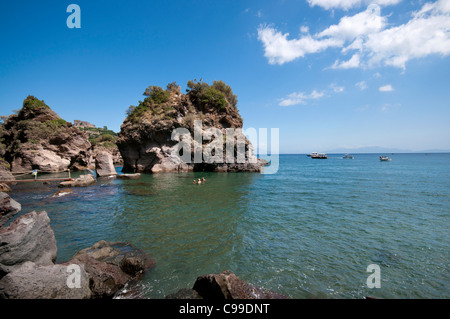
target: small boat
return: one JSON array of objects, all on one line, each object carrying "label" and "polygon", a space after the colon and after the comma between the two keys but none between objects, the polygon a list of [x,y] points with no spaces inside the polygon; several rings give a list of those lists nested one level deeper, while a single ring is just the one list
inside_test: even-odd
[{"label": "small boat", "polygon": [[313,152],[309,154],[307,154],[308,157],[317,156],[318,154],[318,152]]},{"label": "small boat", "polygon": [[380,156],[380,161],[392,161],[392,159],[391,159],[387,156]]},{"label": "small boat", "polygon": [[318,153],[314,154],[311,154],[311,158],[314,159],[326,159],[328,158],[326,154],[322,153]]},{"label": "small boat", "polygon": [[344,155],[342,158],[345,159],[354,159],[354,156],[349,154]]}]

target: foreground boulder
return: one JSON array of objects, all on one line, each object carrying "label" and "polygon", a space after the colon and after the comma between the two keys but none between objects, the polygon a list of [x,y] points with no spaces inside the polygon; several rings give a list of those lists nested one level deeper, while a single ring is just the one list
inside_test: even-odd
[{"label": "foreground boulder", "polygon": [[[212,85],[202,82],[188,81],[188,94],[182,94],[179,86],[174,83],[169,84],[166,90],[156,86],[150,86],[144,93],[145,98],[137,107],[132,106],[128,111],[128,117],[124,120],[116,142],[123,159],[123,171],[153,173],[199,171],[232,172],[242,171],[251,172],[261,172],[264,166],[253,153],[253,147],[251,143],[242,132],[243,122],[237,108],[237,98],[233,93],[230,87],[221,81],[215,81]],[[180,153],[180,146],[183,141],[183,147]]]},{"label": "foreground boulder", "polygon": [[89,285],[89,278],[86,272],[82,266],[79,267],[79,286],[71,285],[67,282],[71,280],[72,269],[65,265],[52,264],[44,266],[28,261],[23,264],[18,268],[4,277],[0,281],[0,299],[90,299],[92,294]]},{"label": "foreground boulder", "polygon": [[46,212],[44,211],[38,213],[34,211],[19,217],[15,220],[7,227],[0,228],[0,277],[11,272],[27,261],[31,261],[41,265],[52,265],[56,259],[57,251],[56,241],[53,230],[50,226],[50,220]]},{"label": "foreground boulder", "polygon": [[82,265],[88,274],[90,281],[90,287],[92,294],[92,298],[109,298],[113,297],[115,293],[125,286],[130,280],[138,278],[150,267],[154,264],[150,257],[130,244],[121,242],[111,242],[101,241],[88,248],[84,249],[75,254],[71,260],[64,264],[77,264]]},{"label": "foreground boulder", "polygon": [[0,192],[0,226],[3,226],[5,224],[15,215],[21,210],[21,205],[13,199],[7,194],[3,192]]},{"label": "foreground boulder", "polygon": [[80,175],[79,177],[72,181],[66,181],[62,182],[57,186],[60,187],[84,187],[92,185],[96,183],[96,181],[94,177],[90,174],[86,174],[84,175]]},{"label": "foreground boulder", "polygon": [[117,175],[117,173],[114,166],[113,161],[112,155],[109,152],[105,151],[101,151],[96,155],[95,162],[96,172],[99,178],[100,177],[109,176],[113,175]]},{"label": "foreground boulder", "polygon": [[182,289],[176,293],[167,296],[166,299],[197,299],[201,298],[207,300],[216,301],[228,299],[287,299],[286,296],[252,285],[239,278],[231,271],[228,270],[218,274],[209,274],[198,277],[192,289]]}]

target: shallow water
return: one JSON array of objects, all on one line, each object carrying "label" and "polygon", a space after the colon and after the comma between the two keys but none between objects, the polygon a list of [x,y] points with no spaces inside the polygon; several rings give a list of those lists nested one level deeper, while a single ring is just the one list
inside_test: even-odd
[{"label": "shallow water", "polygon": [[[15,185],[11,196],[22,204],[22,214],[35,210],[47,210],[58,245],[58,263],[68,260],[79,250],[90,246],[100,240],[127,241],[144,250],[156,261],[156,266],[147,273],[140,283],[141,295],[146,298],[161,298],[182,288],[191,288],[199,275],[231,269],[239,278],[293,298],[362,298],[366,296],[385,298],[450,298],[449,278],[450,154],[393,154],[393,162],[380,162],[377,154],[357,154],[354,159],[342,159],[340,155],[329,155],[328,160],[314,160],[303,155],[280,155],[280,170],[274,176],[249,173],[196,173],[144,175],[138,180],[101,180],[94,186],[73,189],[73,193],[56,198],[49,197],[58,190],[57,184]],[[367,288],[366,281],[369,274],[366,270],[369,264],[378,264],[381,270],[381,288]],[[192,180],[204,176],[207,184],[195,185]]]}]

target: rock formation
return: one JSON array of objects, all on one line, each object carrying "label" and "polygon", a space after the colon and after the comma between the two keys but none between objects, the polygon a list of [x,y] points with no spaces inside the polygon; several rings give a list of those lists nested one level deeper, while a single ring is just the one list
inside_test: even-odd
[{"label": "rock formation", "polygon": [[105,151],[104,151],[97,153],[97,154],[95,158],[95,164],[96,172],[98,177],[102,177],[106,176],[117,175],[117,173],[114,166],[112,156],[109,152]]},{"label": "rock formation", "polygon": [[198,277],[192,289],[182,289],[177,292],[166,297],[168,299],[203,299],[211,301],[219,301],[229,299],[287,299],[287,297],[260,287],[254,286],[239,278],[231,271],[228,270],[218,274],[209,274]]},{"label": "rock formation", "polygon": [[87,168],[91,154],[91,145],[85,133],[74,127],[69,123],[62,119],[43,102],[32,96],[28,96],[24,101],[22,109],[15,115],[10,115],[0,127],[0,157],[3,157],[11,166],[12,173],[25,172],[29,172],[34,169],[37,169],[44,172],[56,172],[63,171],[69,168],[73,170]]},{"label": "rock formation", "polygon": [[0,277],[11,272],[27,261],[31,261],[41,265],[51,265],[56,259],[57,249],[55,237],[52,229],[50,226],[50,220],[46,212],[44,211],[38,213],[34,211],[16,219],[7,227],[0,227]]},{"label": "rock formation", "polygon": [[117,143],[124,162],[123,172],[143,172],[152,173],[182,171],[219,171],[223,172],[240,171],[260,172],[264,166],[253,154],[253,147],[249,141],[242,132],[243,121],[236,107],[237,99],[230,87],[221,81],[215,81],[212,86],[202,82],[188,81],[188,94],[181,94],[180,87],[173,83],[168,85],[166,90],[155,86],[149,87],[143,94],[147,97],[135,107],[130,107],[127,117],[121,127]]},{"label": "rock formation", "polygon": [[75,264],[82,265],[88,274],[90,279],[90,287],[92,294],[92,298],[110,298],[129,281],[138,277],[144,273],[154,262],[143,252],[128,243],[100,241],[89,248],[84,249],[75,254],[71,260],[66,263],[66,265]]},{"label": "rock formation", "polygon": [[[3,146],[2,148],[0,144],[0,184],[1,182],[2,181],[6,181],[15,180],[14,176],[13,175],[10,171],[10,164],[5,160],[3,158],[5,150]],[[3,149],[3,155],[1,152]],[[1,135],[1,130],[0,133]]]},{"label": "rock formation", "polygon": [[79,272],[80,278],[79,283],[79,287],[72,288],[67,284],[68,278],[71,273],[66,265],[50,264],[52,265],[40,265],[30,261],[27,261],[15,270],[0,280],[0,299],[91,299],[92,293],[89,287],[89,278],[84,268],[80,267]]},{"label": "rock formation", "polygon": [[[70,261],[60,264],[55,264],[57,250],[55,237],[47,213],[44,211],[39,213],[34,212],[18,217],[9,227],[0,227],[0,299],[70,299],[111,298],[130,281],[138,279],[148,268],[154,265],[154,261],[146,254],[129,243],[101,241],[88,248],[82,250],[75,254]],[[6,199],[7,203],[2,206],[9,210],[15,210],[20,209],[6,194],[1,197]],[[71,278],[75,271],[78,278]]]},{"label": "rock formation", "polygon": [[80,175],[79,177],[72,181],[66,181],[62,182],[57,186],[60,187],[84,187],[92,185],[96,183],[96,181],[94,177],[90,174],[86,174],[84,175]]},{"label": "rock formation", "polygon": [[7,194],[3,192],[0,192],[0,226],[3,226],[5,224],[15,215],[21,210],[21,205],[13,199]]}]

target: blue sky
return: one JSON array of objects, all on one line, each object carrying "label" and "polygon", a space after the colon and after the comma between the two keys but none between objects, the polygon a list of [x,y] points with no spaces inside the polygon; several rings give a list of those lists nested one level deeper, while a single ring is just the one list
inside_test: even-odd
[{"label": "blue sky", "polygon": [[[281,153],[302,153],[314,151],[350,150],[377,146],[389,150],[450,150],[450,1],[387,0],[179,1],[38,1],[0,2],[0,115],[7,115],[20,108],[25,97],[30,94],[42,99],[65,120],[81,119],[119,132],[127,107],[138,104],[146,87],[153,85],[164,87],[175,80],[184,90],[188,80],[196,78],[211,83],[215,80],[223,80],[232,87],[239,100],[238,107],[244,120],[244,128],[279,128]],[[81,29],[68,29],[66,7],[73,2],[81,7]]]}]

